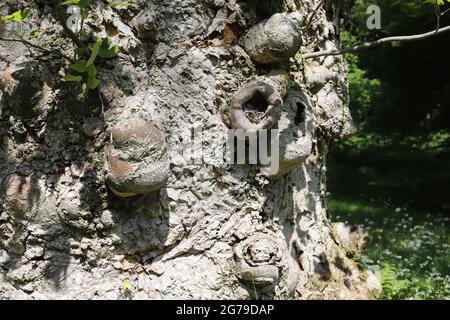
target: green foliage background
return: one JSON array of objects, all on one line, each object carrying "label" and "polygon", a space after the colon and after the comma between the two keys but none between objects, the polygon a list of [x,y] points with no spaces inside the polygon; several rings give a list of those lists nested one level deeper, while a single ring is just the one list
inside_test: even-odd
[{"label": "green foliage background", "polygon": [[[450,33],[420,42],[396,44],[347,55],[352,114],[359,126],[359,134],[346,141],[336,143],[332,149],[329,162],[329,207],[332,219],[361,225],[369,230],[372,238],[360,263],[380,276],[383,287],[382,299],[450,299],[450,81]],[[369,41],[387,36],[423,33],[437,28],[434,7],[422,0],[405,1],[399,0],[356,0],[356,4],[342,39],[347,46],[363,41]],[[366,26],[368,6],[373,4],[380,6],[382,15],[382,30],[368,30]],[[450,25],[449,13],[441,17],[441,26]],[[449,8],[449,3],[441,6],[443,12]]]},{"label": "green foliage background", "polygon": [[[404,43],[392,46],[384,46],[359,53],[358,55],[349,55],[352,108],[357,120],[363,127],[382,134],[389,134],[396,132],[411,134],[422,134],[447,129],[450,122],[450,58],[450,33],[420,42]],[[421,0],[406,1],[398,0],[357,0],[348,28],[349,32],[343,35],[344,42],[348,43],[373,40],[386,36],[415,34],[433,30],[436,26],[436,19],[433,6]],[[367,7],[372,4],[380,5],[382,16],[382,30],[368,30],[366,26]],[[450,25],[450,12],[441,18],[441,26]],[[442,10],[447,9],[450,5],[445,5]]]}]

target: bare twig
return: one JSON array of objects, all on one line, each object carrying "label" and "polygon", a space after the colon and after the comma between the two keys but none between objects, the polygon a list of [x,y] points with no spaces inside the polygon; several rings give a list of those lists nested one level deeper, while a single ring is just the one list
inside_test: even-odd
[{"label": "bare twig", "polygon": [[307,19],[304,27],[303,28],[304,30],[309,29],[309,28],[313,21],[318,11],[325,1],[326,0],[321,0],[318,4],[314,10]]},{"label": "bare twig", "polygon": [[357,52],[362,50],[380,46],[387,43],[398,42],[409,42],[427,39],[450,31],[450,26],[446,26],[448,27],[440,28],[438,31],[434,30],[426,33],[414,35],[406,36],[398,36],[382,38],[372,42],[366,42],[352,47],[341,49],[334,49],[315,52],[307,53],[303,55],[303,58],[306,59],[314,58],[324,56],[330,56],[341,55],[346,53],[350,53]]},{"label": "bare twig", "polygon": [[73,63],[75,61],[66,55],[58,51],[54,51],[44,48],[29,41],[21,39],[17,39],[3,38],[0,37],[0,41],[11,42],[18,42],[38,50],[49,55],[55,55],[67,60],[68,61]]},{"label": "bare twig", "polygon": [[104,101],[102,97],[102,92],[101,94],[100,90],[98,90],[98,96],[101,103],[102,113],[103,116],[104,114],[105,106]]},{"label": "bare twig", "polygon": [[436,23],[436,34],[439,30],[440,28],[441,16],[441,12],[440,7],[436,2],[435,7]]}]

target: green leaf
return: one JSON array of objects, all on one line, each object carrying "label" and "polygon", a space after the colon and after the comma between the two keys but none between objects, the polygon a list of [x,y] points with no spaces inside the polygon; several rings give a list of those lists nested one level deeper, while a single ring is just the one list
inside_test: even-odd
[{"label": "green leaf", "polygon": [[112,46],[111,43],[110,39],[106,38],[107,39],[103,39],[101,47],[99,51],[99,56],[104,59],[110,59],[118,56],[119,48],[118,46]]},{"label": "green leaf", "polygon": [[41,32],[37,30],[32,30],[34,31],[31,31],[29,35],[29,39],[32,39],[39,38],[41,34]]},{"label": "green leaf", "polygon": [[131,284],[129,280],[124,280],[122,283],[122,285],[123,289],[131,291],[134,289],[133,285]]},{"label": "green leaf", "polygon": [[79,5],[80,1],[81,0],[65,0],[65,1],[60,4],[63,5],[67,5],[65,6],[75,5]]},{"label": "green leaf", "polygon": [[23,23],[30,15],[30,10],[28,9],[23,10],[25,11],[19,10],[15,12],[10,15],[4,16],[1,17],[1,20],[6,21],[10,21],[14,22]]},{"label": "green leaf", "polygon": [[[445,4],[445,1],[443,0],[425,0],[426,3],[429,3],[435,5],[441,6]],[[450,0],[448,0],[446,1],[450,3]]]},{"label": "green leaf", "polygon": [[82,73],[86,72],[87,68],[87,62],[84,60],[79,60],[74,63],[70,64],[69,68],[79,73]]},{"label": "green leaf", "polygon": [[83,19],[87,19],[87,18],[89,14],[89,8],[87,7],[83,8],[82,7],[81,14]]},{"label": "green leaf", "polygon": [[95,66],[93,65],[91,65],[87,67],[86,71],[88,75],[88,78],[95,78],[97,74],[97,70]]},{"label": "green leaf", "polygon": [[97,70],[95,66],[93,65],[89,65],[91,66],[88,66],[87,70],[88,78],[86,83],[88,88],[94,90],[92,89],[96,89],[99,86],[100,82],[101,81],[96,78],[97,74]]},{"label": "green leaf", "polygon": [[80,47],[76,49],[75,52],[78,57],[81,57],[84,53],[84,48]]},{"label": "green leaf", "polygon": [[83,9],[83,8],[87,8],[91,6],[93,4],[93,0],[80,0],[79,6]]},{"label": "green leaf", "polygon": [[86,96],[88,92],[89,88],[88,90],[88,87],[86,83],[83,83],[82,86],[82,91],[84,96]]},{"label": "green leaf", "polygon": [[101,83],[100,80],[99,80],[95,78],[91,78],[93,79],[88,79],[86,85],[87,83],[87,87],[92,90],[96,89],[100,84]]},{"label": "green leaf", "polygon": [[81,76],[71,75],[73,74],[69,74],[65,75],[62,79],[62,81],[69,82],[80,82],[82,81],[82,77]]},{"label": "green leaf", "polygon": [[102,39],[98,38],[96,42],[92,44],[89,45],[89,49],[91,50],[91,55],[87,63],[87,66],[93,65],[94,64],[100,50],[101,45],[102,43]]}]

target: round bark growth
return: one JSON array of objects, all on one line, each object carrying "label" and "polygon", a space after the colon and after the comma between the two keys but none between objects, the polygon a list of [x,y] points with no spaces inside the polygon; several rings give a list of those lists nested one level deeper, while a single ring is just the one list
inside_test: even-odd
[{"label": "round bark growth", "polygon": [[275,237],[268,234],[261,233],[257,233],[238,244],[234,249],[236,264],[238,275],[242,282],[259,291],[267,293],[275,288],[279,283],[282,277],[290,280],[290,286],[295,287],[297,281],[296,278],[297,270],[293,266],[292,262],[288,254],[286,245]]},{"label": "round bark growth", "polygon": [[165,185],[169,176],[169,168],[166,150],[165,134],[150,122],[140,119],[129,119],[119,122],[111,131],[111,137],[113,145],[107,153],[107,159],[106,166],[108,187],[118,196],[128,197],[140,194],[144,194],[158,190]]},{"label": "round bark growth", "polygon": [[301,39],[300,30],[303,19],[302,15],[297,12],[292,13],[277,13],[268,19],[254,26],[242,37],[241,42],[246,51],[255,62],[262,64],[268,64],[284,61],[294,56],[296,52],[300,49],[301,43]]},{"label": "round bark growth", "polygon": [[232,109],[230,114],[231,124],[234,129],[254,130],[263,129],[270,129],[276,124],[279,119],[282,100],[281,96],[276,86],[271,84],[268,82],[258,80],[250,83],[242,88],[233,96],[231,104]]}]

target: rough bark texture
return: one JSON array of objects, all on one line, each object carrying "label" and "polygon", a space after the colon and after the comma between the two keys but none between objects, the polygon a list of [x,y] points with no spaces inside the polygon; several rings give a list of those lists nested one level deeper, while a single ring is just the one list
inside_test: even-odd
[{"label": "rough bark texture", "polygon": [[[122,48],[120,58],[103,64],[100,73],[102,84],[98,93],[92,91],[85,103],[77,100],[79,89],[58,79],[68,63],[17,43],[0,41],[0,141],[0,298],[69,298],[73,299],[118,298],[196,298],[204,299],[287,298],[300,299],[371,298],[377,295],[380,286],[373,275],[357,267],[355,261],[362,251],[366,235],[362,230],[328,221],[326,204],[326,157],[329,140],[345,138],[354,131],[349,110],[345,63],[343,57],[325,57],[303,61],[301,53],[338,48],[341,17],[348,9],[345,1],[327,1],[307,31],[301,27],[320,1],[279,0],[265,1],[203,0],[138,0],[139,10],[108,9],[100,0],[87,21],[82,40],[106,35]],[[280,172],[273,176],[261,165],[232,165],[207,159],[201,164],[191,164],[183,155],[183,149],[191,143],[192,127],[202,127],[205,143],[193,145],[193,154],[207,153],[226,141],[228,128],[240,124],[246,129],[279,127],[280,133]],[[0,2],[0,14],[7,14],[25,5],[31,7],[33,15],[26,28],[43,30],[40,45],[72,55],[74,46],[55,17],[54,7],[45,1],[8,1]],[[240,108],[240,98],[255,95],[262,92],[263,102],[278,112],[263,115]],[[0,25],[0,37],[12,38],[11,24]],[[282,101],[267,93],[265,88],[276,91]],[[264,124],[250,128],[253,119]]]}]

